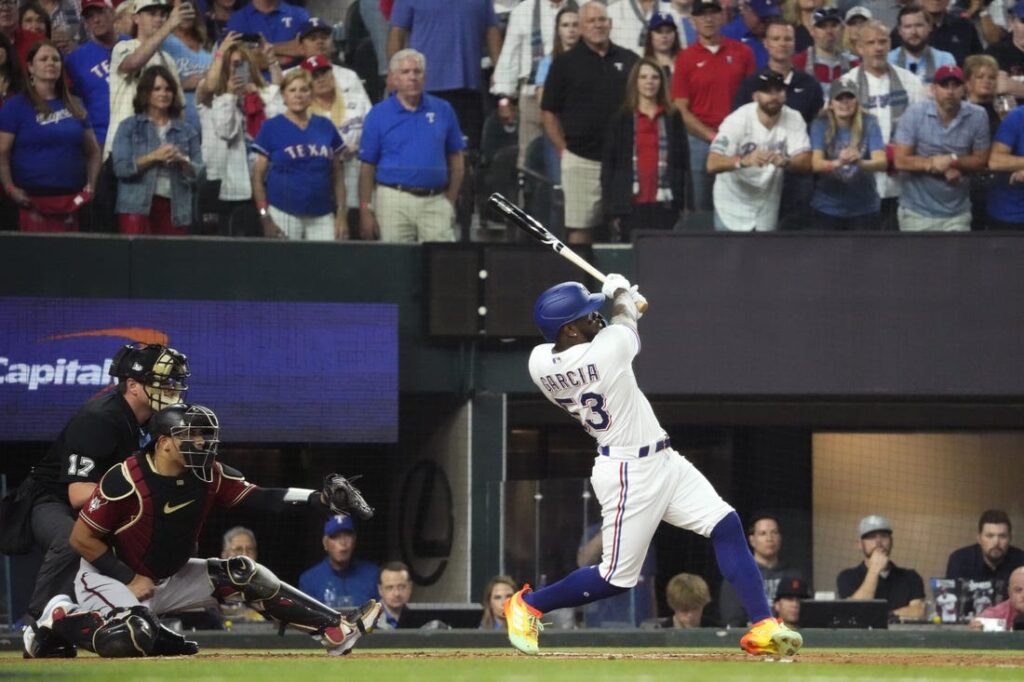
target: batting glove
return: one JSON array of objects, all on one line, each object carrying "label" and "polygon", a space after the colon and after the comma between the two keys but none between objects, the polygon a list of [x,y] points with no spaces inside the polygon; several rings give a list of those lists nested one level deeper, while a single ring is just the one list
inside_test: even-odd
[{"label": "batting glove", "polygon": [[633,302],[637,309],[637,315],[636,319],[638,320],[642,317],[648,306],[648,303],[645,297],[638,292],[638,285],[634,285],[628,290]]},{"label": "batting glove", "polygon": [[629,290],[631,286],[629,282],[626,278],[619,274],[612,273],[607,276],[601,290],[603,295],[609,300],[614,299],[615,293],[621,289]]}]

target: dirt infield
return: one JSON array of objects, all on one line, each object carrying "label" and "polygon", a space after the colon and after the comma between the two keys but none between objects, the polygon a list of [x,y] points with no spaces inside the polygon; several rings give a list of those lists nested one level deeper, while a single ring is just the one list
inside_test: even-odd
[{"label": "dirt infield", "polygon": [[[902,650],[888,652],[876,650],[866,652],[808,651],[790,659],[774,661],[752,657],[741,652],[708,652],[654,651],[618,653],[594,651],[560,651],[542,652],[536,657],[540,660],[614,660],[681,661],[712,664],[721,662],[736,663],[792,665],[809,664],[914,666],[967,668],[980,666],[1019,669],[1024,669],[1024,654],[1018,655],[999,653],[923,651],[919,653]],[[353,659],[367,660],[424,659],[497,659],[522,656],[515,651],[484,651],[476,649],[436,649],[417,651],[380,651],[366,650],[354,652]],[[221,650],[200,653],[200,658],[206,661],[221,660],[248,660],[272,658],[323,659],[323,652],[313,650],[309,652],[281,651],[235,653]],[[99,658],[88,656],[79,659],[101,662]]]},{"label": "dirt infield", "polygon": [[[889,665],[952,667],[973,667],[982,663],[987,666],[1015,668],[1024,668],[1024,655],[988,654],[979,657],[978,652],[944,653],[932,651],[917,653],[903,651],[883,652],[875,650],[868,652],[806,652],[792,658],[774,662],[780,664],[805,662],[818,664]],[[646,660],[684,660],[690,662],[744,662],[759,663],[771,661],[750,656],[741,652],[693,652],[661,651],[621,653],[555,651],[539,653],[541,659]],[[371,651],[357,652],[360,658],[484,658],[521,656],[516,652],[484,652],[469,650],[431,651],[378,653]]]}]

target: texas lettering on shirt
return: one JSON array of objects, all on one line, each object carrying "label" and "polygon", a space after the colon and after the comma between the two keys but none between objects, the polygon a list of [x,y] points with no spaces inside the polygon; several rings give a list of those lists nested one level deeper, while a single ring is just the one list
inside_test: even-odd
[{"label": "texas lettering on shirt", "polygon": [[303,144],[287,146],[283,148],[283,152],[289,155],[291,159],[304,158],[333,158],[333,153],[328,145]]}]

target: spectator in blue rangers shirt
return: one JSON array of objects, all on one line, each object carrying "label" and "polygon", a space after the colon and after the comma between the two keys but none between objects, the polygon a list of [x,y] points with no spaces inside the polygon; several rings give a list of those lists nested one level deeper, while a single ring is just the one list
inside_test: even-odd
[{"label": "spectator in blue rangers shirt", "polygon": [[483,125],[483,93],[485,86],[481,77],[481,58],[484,46],[492,64],[497,64],[502,46],[502,38],[497,26],[493,0],[461,0],[455,10],[452,4],[437,0],[395,0],[390,20],[391,26],[388,42],[388,55],[392,56],[404,48],[412,48],[423,54],[430,68],[425,85],[426,91],[449,102],[457,115],[460,128],[467,138],[469,148],[478,149]]},{"label": "spectator in blue rangers shirt", "polygon": [[309,16],[305,9],[291,5],[281,0],[253,0],[248,4],[235,11],[227,22],[227,30],[247,34],[259,33],[274,46],[274,50],[285,66],[292,66],[301,56],[301,50],[297,40],[301,26],[308,20]]},{"label": "spectator in blue rangers shirt", "polygon": [[68,91],[63,71],[62,56],[53,43],[43,40],[28,51],[26,67],[30,81],[24,93],[9,100],[0,111],[0,179],[7,194],[19,207],[19,223],[21,231],[78,231],[78,211],[90,199],[100,168],[99,148],[86,113],[78,102]]},{"label": "spectator in blue rangers shirt", "polygon": [[[297,68],[306,68],[314,75],[312,109],[313,113],[325,116],[335,124],[345,144],[345,179],[348,196],[357,197],[359,165],[354,161],[360,146],[364,119],[371,109],[372,104],[360,78],[353,70],[332,63],[334,48],[331,25],[321,19],[312,16],[302,27],[299,37],[303,61]],[[331,80],[318,79],[318,75],[324,68],[330,71]],[[313,57],[322,68],[310,69]]]},{"label": "spectator in blue rangers shirt", "polygon": [[333,608],[355,608],[378,595],[378,580],[379,570],[377,564],[353,558],[357,540],[354,520],[346,515],[336,515],[329,518],[324,525],[322,544],[326,555],[323,560],[300,575],[298,586],[301,591]]},{"label": "spectator in blue rangers shirt", "polygon": [[1024,107],[1017,107],[1008,113],[1001,123],[993,139],[989,161],[989,169],[997,174],[995,183],[989,189],[987,200],[987,230],[1017,230],[1024,229]]},{"label": "spectator in blue rangers shirt", "polygon": [[849,81],[836,80],[831,83],[828,106],[810,127],[813,172],[820,174],[810,201],[813,217],[812,224],[815,229],[830,230],[879,230],[880,201],[873,173],[886,170],[886,148],[877,119],[863,111],[859,103],[860,95],[856,85]]},{"label": "spectator in blue rangers shirt", "polygon": [[940,230],[951,231],[969,231],[971,219],[969,184],[963,174],[977,172],[986,168],[990,143],[987,113],[981,107],[964,101],[964,76],[960,67],[947,67],[937,69],[931,89],[933,100],[910,105],[899,121],[894,138],[894,165],[901,173],[902,192],[898,212],[900,231]]},{"label": "spectator in blue rangers shirt", "polygon": [[317,241],[343,240],[348,238],[347,212],[343,162],[344,143],[337,129],[329,119],[311,113],[312,93],[312,77],[307,69],[294,69],[284,76],[280,89],[286,111],[268,120],[262,125],[253,145],[256,155],[252,173],[253,198],[259,211],[264,234],[268,237]]},{"label": "spectator in blue rangers shirt", "polygon": [[184,102],[173,75],[166,66],[148,66],[140,78],[132,104],[136,114],[120,123],[114,135],[111,158],[118,181],[117,203],[118,227],[122,234],[186,235],[193,221],[196,181],[201,175],[203,167],[199,132],[183,120]]},{"label": "spectator in blue rangers shirt", "polygon": [[114,30],[114,14],[110,0],[82,0],[82,17],[91,38],[66,57],[66,70],[69,77],[72,94],[80,98],[88,113],[98,142],[101,146],[105,144],[110,115],[110,101],[109,78],[111,52],[119,38]]},{"label": "spectator in blue rangers shirt", "polygon": [[395,84],[395,93],[372,108],[365,120],[359,156],[361,163],[359,186],[360,232],[363,240],[402,241],[454,241],[454,204],[463,180],[464,169],[462,153],[465,143],[454,111],[447,101],[423,92],[426,69],[425,57],[415,49],[398,51],[391,59],[389,77]]}]

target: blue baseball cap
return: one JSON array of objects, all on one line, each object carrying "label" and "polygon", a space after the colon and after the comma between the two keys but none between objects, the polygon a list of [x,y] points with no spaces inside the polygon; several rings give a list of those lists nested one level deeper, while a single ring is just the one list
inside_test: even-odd
[{"label": "blue baseball cap", "polygon": [[691,11],[691,16],[699,16],[706,13],[721,12],[723,8],[719,0],[693,0]]},{"label": "blue baseball cap", "polygon": [[354,521],[350,516],[344,515],[336,515],[329,518],[324,525],[324,536],[330,537],[340,532],[348,531],[352,533],[356,532]]},{"label": "blue baseball cap", "polygon": [[771,17],[780,16],[781,14],[779,7],[780,2],[777,0],[747,0],[746,3],[757,16],[763,19]]},{"label": "blue baseball cap", "polygon": [[315,17],[311,17],[301,25],[298,35],[300,39],[304,38],[309,35],[316,32],[321,32],[329,34],[333,33],[333,27],[323,20]]},{"label": "blue baseball cap", "polygon": [[678,31],[674,19],[670,14],[661,12],[654,12],[651,17],[648,23],[648,30],[653,31],[663,26],[671,26]]},{"label": "blue baseball cap", "polygon": [[843,24],[843,18],[838,9],[829,7],[823,7],[815,10],[812,14],[812,22],[814,26],[818,26],[824,23],[830,22],[834,22],[839,25]]},{"label": "blue baseball cap", "polygon": [[1017,18],[1024,18],[1024,3],[1017,2],[1014,6],[1011,11]]}]

